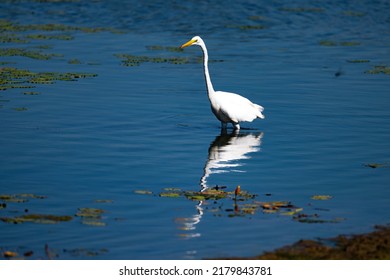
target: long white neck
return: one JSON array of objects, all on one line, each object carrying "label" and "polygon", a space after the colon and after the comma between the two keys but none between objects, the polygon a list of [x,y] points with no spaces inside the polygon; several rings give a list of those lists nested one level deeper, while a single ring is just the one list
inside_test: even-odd
[{"label": "long white neck", "polygon": [[204,73],[208,95],[214,93],[214,89],[210,78],[208,67],[208,52],[206,47],[204,43],[202,42],[204,44],[200,44],[201,49],[202,47],[203,54],[204,72]]}]

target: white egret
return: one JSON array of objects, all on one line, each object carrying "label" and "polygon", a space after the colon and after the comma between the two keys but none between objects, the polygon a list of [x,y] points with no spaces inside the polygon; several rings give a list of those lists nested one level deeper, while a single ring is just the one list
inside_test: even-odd
[{"label": "white egret", "polygon": [[181,46],[182,49],[193,45],[199,45],[203,51],[204,73],[209,100],[210,102],[212,111],[216,117],[221,123],[223,129],[225,129],[228,123],[232,123],[236,131],[240,129],[239,123],[243,121],[250,122],[257,118],[264,119],[265,117],[262,113],[264,109],[262,106],[253,103],[248,99],[237,94],[223,91],[215,91],[211,82],[208,67],[208,52],[205,43],[199,36],[195,36],[189,41]]}]

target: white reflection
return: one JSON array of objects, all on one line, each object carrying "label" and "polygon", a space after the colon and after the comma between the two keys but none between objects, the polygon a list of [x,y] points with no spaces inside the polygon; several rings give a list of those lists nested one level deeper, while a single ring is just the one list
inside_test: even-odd
[{"label": "white reflection", "polygon": [[215,140],[211,143],[208,154],[208,159],[205,165],[203,175],[200,180],[200,184],[203,191],[207,188],[207,178],[213,174],[231,172],[246,172],[237,168],[245,164],[241,161],[251,157],[247,154],[260,151],[261,140],[263,136],[263,133],[251,134],[238,134],[235,132],[229,134],[222,132],[221,135],[217,136]]},{"label": "white reflection", "polygon": [[[246,172],[238,168],[244,165],[243,161],[250,158],[250,153],[252,153],[260,151],[261,140],[263,136],[263,133],[245,134],[240,134],[236,132],[227,135],[226,131],[222,131],[210,145],[208,152],[208,157],[203,170],[203,174],[200,180],[201,191],[208,189],[207,182],[208,178],[213,174],[232,172]],[[176,221],[181,226],[178,228],[184,232],[179,236],[186,238],[192,238],[199,237],[202,235],[196,232],[196,227],[201,221],[204,211],[203,206],[209,202],[207,201],[201,201],[195,206],[196,210],[196,213],[190,217],[182,218],[177,218]]]}]

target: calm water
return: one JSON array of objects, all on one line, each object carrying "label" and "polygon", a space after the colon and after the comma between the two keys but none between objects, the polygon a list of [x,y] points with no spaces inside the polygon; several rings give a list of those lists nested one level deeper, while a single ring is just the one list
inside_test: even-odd
[{"label": "calm water", "polygon": [[[36,51],[38,46],[49,45],[43,52],[64,55],[47,60],[2,56],[0,61],[10,63],[0,67],[15,67],[36,72],[51,71],[97,73],[97,77],[37,86],[33,90],[40,95],[24,95],[25,89],[9,89],[0,93],[0,194],[33,194],[47,197],[20,203],[1,201],[8,207],[0,209],[0,218],[33,213],[73,216],[73,221],[54,224],[27,223],[13,224],[0,222],[0,251],[35,252],[31,258],[88,259],[193,259],[223,256],[250,256],[306,238],[332,237],[336,235],[368,232],[375,225],[389,223],[390,181],[390,79],[388,75],[364,73],[379,65],[390,65],[390,5],[388,1],[271,1],[216,1],[154,2],[150,5],[137,1],[66,1],[58,3],[37,3],[33,1],[1,1],[0,17],[22,25],[55,23],[75,26],[114,28],[123,32],[35,31],[16,32],[21,36],[29,34],[69,34],[73,40],[33,40],[23,43],[1,43],[1,48],[23,48]],[[180,53],[168,51],[165,47],[179,46],[195,35],[201,35],[209,48],[211,77],[216,89],[237,92],[264,106],[266,120],[243,124],[240,134],[221,135],[219,124],[210,111],[205,89],[201,64],[144,63],[127,68],[115,54],[130,54],[139,56],[196,58],[202,54],[195,46]],[[257,195],[256,201],[290,201],[308,215],[315,214],[328,223],[301,223],[281,213],[264,213],[260,208],[252,215],[228,217],[234,200],[196,202],[181,198],[158,197],[165,188],[179,188],[185,191],[196,191],[205,186],[227,186],[231,192],[238,184],[244,190]],[[74,216],[79,208],[103,208],[98,225],[86,223],[84,218]],[[310,199],[314,195],[330,195],[333,199],[322,201]],[[382,168],[366,168],[367,163],[384,163]],[[138,194],[138,190],[151,191],[154,195]],[[73,59],[80,60],[76,65],[67,62]],[[157,50],[147,46],[160,46]]]}]

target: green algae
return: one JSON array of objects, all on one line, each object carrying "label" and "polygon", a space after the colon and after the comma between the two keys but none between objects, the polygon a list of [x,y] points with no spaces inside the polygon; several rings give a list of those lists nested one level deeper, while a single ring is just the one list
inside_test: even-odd
[{"label": "green algae", "polygon": [[71,59],[67,61],[69,62],[67,63],[72,64],[81,64],[81,61],[77,59]]},{"label": "green algae", "polygon": [[350,59],[352,60],[347,60],[348,63],[358,63],[356,64],[361,63],[368,63],[371,61],[367,59]]},{"label": "green algae", "polygon": [[25,107],[14,107],[16,108],[11,108],[14,110],[20,112],[26,111],[29,109]]},{"label": "green algae", "polygon": [[354,17],[362,17],[366,15],[366,14],[367,13],[358,11],[350,10],[346,10],[348,11],[344,11],[341,13],[345,16]]},{"label": "green algae", "polygon": [[134,66],[139,66],[143,63],[159,63],[180,64],[184,64],[189,63],[189,59],[188,58],[176,57],[166,57],[168,58],[162,57],[140,56],[128,54],[116,54],[115,56],[121,59],[122,65],[131,67]]},{"label": "green algae", "polygon": [[184,50],[179,47],[167,46],[153,45],[151,46],[146,46],[147,49],[153,51],[160,51],[177,52],[184,52],[182,51]]},{"label": "green algae", "polygon": [[74,215],[77,217],[81,217],[81,223],[85,225],[92,226],[96,226],[100,227],[102,226],[106,226],[106,223],[102,221],[102,214],[105,213],[105,210],[97,208],[79,208],[76,214]]},{"label": "green algae", "polygon": [[38,60],[48,60],[54,57],[62,57],[62,55],[60,54],[50,54],[44,53],[40,51],[29,50],[21,48],[3,48],[1,49],[0,50],[0,56],[20,56]]},{"label": "green algae", "polygon": [[385,65],[375,65],[377,66],[373,66],[375,67],[369,70],[365,71],[366,74],[381,74],[390,75],[390,67],[389,67]]},{"label": "green algae", "polygon": [[63,215],[41,214],[26,214],[28,215],[24,215],[13,217],[0,217],[0,221],[2,221],[6,223],[18,224],[28,222],[47,224],[51,224],[55,223],[71,221],[72,217],[71,216]]},{"label": "green algae", "polygon": [[13,67],[4,67],[0,69],[0,90],[5,90],[13,88],[32,88],[36,86],[33,84],[52,84],[58,81],[77,81],[78,79],[95,77],[98,75],[91,73],[84,73],[68,72],[64,73],[56,72],[34,72],[24,69],[20,69]]},{"label": "green algae", "polygon": [[74,38],[74,37],[68,34],[53,34],[55,35],[49,34],[30,34],[25,37],[25,38],[29,39],[38,40],[73,40]]},{"label": "green algae", "polygon": [[113,28],[97,27],[91,27],[77,26],[61,24],[56,23],[36,24],[28,24],[24,25],[7,20],[1,18],[0,23],[0,33],[9,32],[15,32],[38,31],[45,31],[50,32],[54,31],[59,32],[65,32],[78,31],[86,33],[110,32],[115,34],[120,33],[124,33],[121,31]]},{"label": "green algae", "polygon": [[266,28],[266,26],[262,25],[227,25],[224,27],[228,28],[232,28],[239,29],[244,31],[249,30],[261,30]]},{"label": "green algae", "polygon": [[10,202],[21,203],[28,202],[30,198],[31,199],[44,199],[48,198],[46,196],[29,193],[22,193],[18,194],[0,194],[0,200],[4,201],[5,202]]}]

